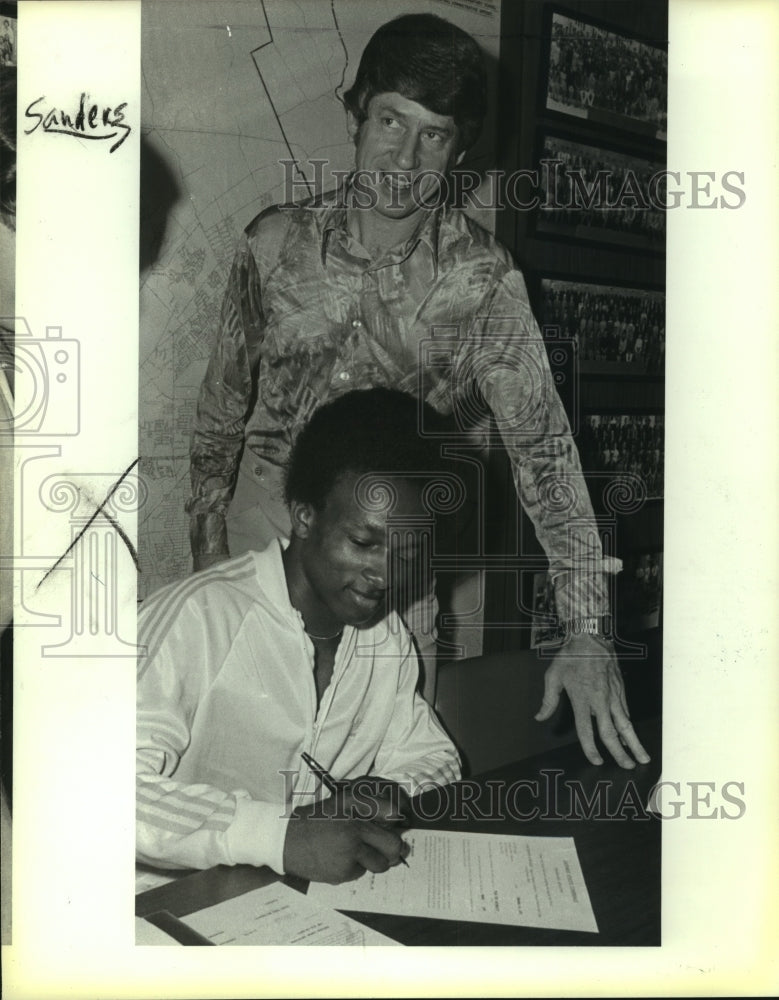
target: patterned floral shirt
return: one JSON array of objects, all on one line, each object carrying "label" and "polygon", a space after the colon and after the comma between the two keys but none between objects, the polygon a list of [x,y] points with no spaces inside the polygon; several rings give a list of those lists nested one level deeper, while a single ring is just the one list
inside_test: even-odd
[{"label": "patterned floral shirt", "polygon": [[276,206],[260,214],[247,228],[237,250],[223,304],[218,336],[200,392],[191,450],[192,497],[188,502],[193,553],[227,553],[225,514],[234,490],[242,449],[280,481],[295,436],[318,405],[347,390],[387,385],[416,394],[448,416],[471,444],[494,420],[511,461],[517,492],[549,559],[562,620],[608,613],[608,599],[603,579],[600,542],[577,451],[549,367],[545,348],[528,301],[524,280],[505,249],[461,211],[447,207],[427,212],[411,240],[372,259],[348,231],[344,194],[331,193],[296,206]]}]

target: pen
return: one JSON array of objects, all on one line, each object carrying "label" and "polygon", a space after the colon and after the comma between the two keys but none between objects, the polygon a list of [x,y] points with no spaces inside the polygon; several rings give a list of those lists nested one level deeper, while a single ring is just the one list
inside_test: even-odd
[{"label": "pen", "polygon": [[338,791],[338,786],[335,780],[326,769],[321,766],[310,754],[305,752],[301,754],[303,760],[314,774],[318,777],[329,791],[334,794]]},{"label": "pen", "polygon": [[[301,756],[303,760],[310,769],[322,782],[329,791],[334,794],[338,791],[339,787],[337,782],[327,770],[323,767],[307,752],[303,752]],[[400,860],[406,867],[409,867],[408,863],[405,858],[401,857]]]}]

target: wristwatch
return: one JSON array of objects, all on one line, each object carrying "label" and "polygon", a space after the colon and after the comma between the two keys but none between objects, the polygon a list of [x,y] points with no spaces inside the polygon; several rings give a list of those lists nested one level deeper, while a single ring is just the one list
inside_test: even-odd
[{"label": "wristwatch", "polygon": [[597,637],[611,639],[612,635],[612,623],[610,614],[600,616],[572,619],[561,623],[565,635],[567,636],[583,634],[592,635]]}]

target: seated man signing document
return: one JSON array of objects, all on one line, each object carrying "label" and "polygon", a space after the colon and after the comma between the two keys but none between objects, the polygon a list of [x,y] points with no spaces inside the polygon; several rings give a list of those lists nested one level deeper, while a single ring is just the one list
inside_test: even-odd
[{"label": "seated man signing document", "polygon": [[[419,558],[414,526],[429,522],[421,499],[437,460],[435,449],[417,434],[419,401],[393,389],[371,389],[349,393],[319,408],[298,437],[288,467],[286,494],[291,520],[291,538],[214,566],[153,594],[140,611],[137,724],[137,860],[171,869],[248,863],[318,881],[341,882],[400,863],[406,849],[396,827],[405,795],[431,784],[444,785],[461,777],[458,754],[417,689],[418,665],[410,637],[395,610],[394,580],[408,579],[408,567],[393,572],[393,567]],[[310,754],[346,791],[331,797],[300,755]],[[348,785],[367,776],[379,781]]]}]

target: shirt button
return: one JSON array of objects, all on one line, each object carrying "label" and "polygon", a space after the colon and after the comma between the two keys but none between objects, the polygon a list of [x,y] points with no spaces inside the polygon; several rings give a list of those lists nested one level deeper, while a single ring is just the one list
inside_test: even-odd
[{"label": "shirt button", "polygon": [[350,380],[350,373],[347,371],[341,371],[338,376],[341,381],[346,381]]},{"label": "shirt button", "polygon": [[354,319],[351,324],[354,329],[358,329],[362,327],[362,322],[358,319]]}]

